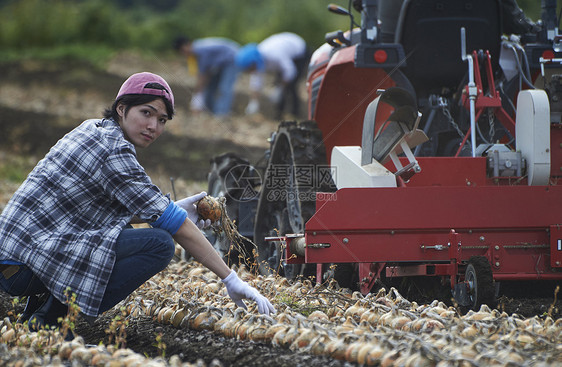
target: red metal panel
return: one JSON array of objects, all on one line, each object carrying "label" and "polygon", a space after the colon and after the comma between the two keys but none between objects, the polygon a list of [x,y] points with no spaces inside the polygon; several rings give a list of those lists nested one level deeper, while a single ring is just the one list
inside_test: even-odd
[{"label": "red metal panel", "polygon": [[[468,157],[418,157],[417,160],[422,170],[411,178],[407,185],[408,186],[475,186],[473,185],[483,186],[487,184],[486,169],[486,157],[480,157],[476,158]],[[384,165],[390,170],[394,172],[396,170],[393,165],[392,160]],[[403,166],[408,164],[408,159],[404,157],[400,159]]]},{"label": "red metal panel", "polygon": [[[545,230],[543,235],[537,231],[536,235],[537,239],[541,237],[541,240],[531,241],[525,241],[522,237],[514,244],[502,243],[501,238],[493,241],[490,247],[490,255],[489,259],[495,279],[497,274],[507,274],[512,276],[512,278],[522,278],[524,274],[535,274],[535,279],[540,279],[544,273],[556,271],[550,266],[549,245],[549,240],[548,235]],[[558,275],[562,278],[562,272]]]},{"label": "red metal panel", "polygon": [[[529,276],[538,278],[554,271],[551,267],[549,254],[551,243],[548,230],[555,224],[562,224],[562,186],[490,186],[436,187],[424,187],[343,189],[331,194],[319,195],[316,214],[306,223],[307,244],[330,244],[327,248],[306,247],[306,263],[353,262],[381,262],[394,263],[423,262],[446,265],[454,259],[465,260],[475,255],[488,257],[495,275],[504,279],[521,279]],[[451,229],[455,230],[455,236],[451,237]]]},{"label": "red metal panel", "polygon": [[324,193],[318,196],[316,213],[306,224],[306,233],[319,232],[334,233],[341,232],[355,232],[379,230],[394,231],[403,230],[428,231],[432,230],[469,229],[530,229],[540,227],[545,229],[554,224],[562,224],[562,186],[491,186],[439,187],[425,187],[373,188],[345,188],[332,193]]},{"label": "red metal panel", "polygon": [[[440,238],[434,234],[397,233],[393,234],[379,232],[347,233],[341,232],[335,233],[318,233],[314,236],[307,239],[313,243],[330,243],[330,247],[321,249],[307,248],[306,255],[306,262],[374,262],[419,261],[428,260],[445,262],[449,261],[446,233]],[[421,243],[427,242],[438,243],[440,239],[440,245],[446,246],[440,251],[425,251],[420,248]]]},{"label": "red metal panel", "polygon": [[[450,243],[448,231],[438,232],[419,230],[417,231],[396,231],[392,233],[369,231],[359,233],[351,231],[347,232],[316,232],[315,236],[309,235],[307,240],[309,244],[322,243],[328,243],[331,247],[323,248],[306,248],[306,262],[414,262],[418,261],[441,262],[448,262],[452,259],[449,251],[450,245],[454,250],[459,244]],[[533,260],[525,267],[518,261],[513,260],[518,257],[527,258],[531,256],[539,257],[548,250],[544,244],[549,243],[544,230],[528,231],[488,231],[474,230],[459,234],[460,241],[459,260],[465,260],[472,256],[491,256],[489,253],[496,243],[501,243],[510,248],[508,252],[501,246],[502,253],[497,252],[499,257],[495,260],[500,264],[496,267],[511,271],[533,271],[538,264],[542,267],[547,265],[546,259],[539,260]],[[507,261],[510,257],[512,262]]]},{"label": "red metal panel", "polygon": [[562,124],[552,124],[551,127],[551,176],[559,178],[562,177]]}]

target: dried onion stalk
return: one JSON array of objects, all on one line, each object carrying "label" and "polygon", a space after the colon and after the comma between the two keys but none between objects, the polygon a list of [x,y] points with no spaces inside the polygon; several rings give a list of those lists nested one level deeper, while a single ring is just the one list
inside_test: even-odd
[{"label": "dried onion stalk", "polygon": [[222,232],[231,244],[230,249],[234,248],[241,254],[245,254],[246,252],[244,245],[244,241],[248,241],[254,248],[257,253],[257,247],[254,242],[239,233],[236,225],[232,219],[228,215],[226,208],[226,198],[224,197],[217,198],[207,195],[197,203],[197,210],[199,215],[205,220],[210,219],[212,223],[211,227],[216,235],[220,236]]}]

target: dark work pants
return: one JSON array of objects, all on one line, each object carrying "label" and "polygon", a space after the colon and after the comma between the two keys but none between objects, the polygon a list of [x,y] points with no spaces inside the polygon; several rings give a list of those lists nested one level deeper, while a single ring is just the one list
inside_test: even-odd
[{"label": "dark work pants", "polygon": [[[165,230],[154,228],[144,228],[138,229],[126,228],[121,233],[116,242],[116,259],[99,311],[101,313],[111,308],[130,294],[151,277],[166,268],[175,253],[175,246],[172,236]],[[45,286],[32,272],[26,265],[20,265],[18,271],[7,279],[0,272],[0,287],[9,294],[13,296],[27,296],[41,294],[50,292]],[[73,290],[74,293],[81,290]]]}]

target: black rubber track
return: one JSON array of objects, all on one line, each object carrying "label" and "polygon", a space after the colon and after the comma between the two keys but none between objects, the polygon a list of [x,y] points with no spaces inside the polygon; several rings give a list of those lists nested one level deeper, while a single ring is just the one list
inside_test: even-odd
[{"label": "black rubber track", "polygon": [[264,237],[283,235],[290,233],[304,233],[304,223],[315,213],[315,204],[314,193],[335,191],[335,186],[331,180],[326,180],[325,170],[328,169],[325,148],[322,142],[322,135],[315,122],[311,121],[295,122],[285,122],[281,123],[274,138],[258,204],[254,237],[259,250],[258,263],[261,274],[267,274],[274,271],[293,279],[297,275],[306,275],[307,271],[301,266],[283,266],[281,259],[283,249],[280,243],[274,244],[264,241]]}]

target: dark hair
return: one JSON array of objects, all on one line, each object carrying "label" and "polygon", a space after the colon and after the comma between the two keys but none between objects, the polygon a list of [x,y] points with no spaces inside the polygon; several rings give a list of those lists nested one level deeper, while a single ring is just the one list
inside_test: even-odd
[{"label": "dark hair", "polygon": [[174,114],[174,110],[170,102],[166,99],[158,96],[145,94],[128,94],[122,96],[116,100],[110,108],[106,108],[103,114],[103,118],[112,119],[117,122],[119,121],[119,115],[117,111],[117,107],[119,103],[123,103],[125,106],[125,114],[127,114],[131,107],[148,103],[155,100],[159,98],[165,103],[166,111],[169,119],[171,120]]},{"label": "dark hair", "polygon": [[179,50],[183,45],[191,43],[193,41],[189,38],[184,36],[177,36],[174,41],[173,46],[175,50]]}]

